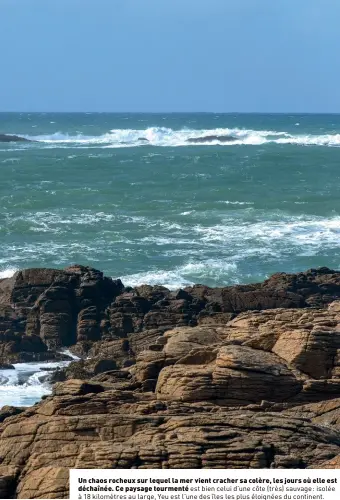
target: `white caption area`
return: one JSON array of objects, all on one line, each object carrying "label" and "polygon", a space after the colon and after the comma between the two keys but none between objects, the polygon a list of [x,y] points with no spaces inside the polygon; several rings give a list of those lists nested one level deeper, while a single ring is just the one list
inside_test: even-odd
[{"label": "white caption area", "polygon": [[340,500],[340,470],[300,469],[239,469],[235,470],[225,469],[177,469],[159,470],[125,469],[91,470],[79,469],[70,471],[70,500],[77,500]]}]

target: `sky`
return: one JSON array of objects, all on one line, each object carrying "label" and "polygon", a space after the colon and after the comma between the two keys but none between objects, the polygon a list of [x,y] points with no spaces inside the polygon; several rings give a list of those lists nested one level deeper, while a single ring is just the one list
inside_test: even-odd
[{"label": "sky", "polygon": [[33,111],[170,112],[340,112],[340,32],[338,27],[340,16],[340,0],[0,0],[0,111]]}]

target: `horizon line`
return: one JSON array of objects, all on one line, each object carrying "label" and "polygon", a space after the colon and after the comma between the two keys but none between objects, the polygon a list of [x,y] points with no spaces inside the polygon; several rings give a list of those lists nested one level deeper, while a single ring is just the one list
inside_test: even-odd
[{"label": "horizon line", "polygon": [[74,111],[70,110],[66,111],[0,111],[0,114],[53,114],[118,114],[150,114],[154,115],[167,114],[212,114],[219,115],[217,114],[230,115],[260,115],[258,114],[267,115],[340,115],[340,111],[335,112],[319,111],[88,111]]}]

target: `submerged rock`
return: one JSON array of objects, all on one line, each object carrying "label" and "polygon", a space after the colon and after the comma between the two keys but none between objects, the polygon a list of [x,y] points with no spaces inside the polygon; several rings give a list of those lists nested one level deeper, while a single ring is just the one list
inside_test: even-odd
[{"label": "submerged rock", "polygon": [[11,370],[16,368],[13,365],[4,363],[0,363],[0,370]]}]

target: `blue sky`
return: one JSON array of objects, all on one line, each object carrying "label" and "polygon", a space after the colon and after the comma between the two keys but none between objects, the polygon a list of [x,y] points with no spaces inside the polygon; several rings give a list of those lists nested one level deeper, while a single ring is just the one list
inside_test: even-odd
[{"label": "blue sky", "polygon": [[142,111],[289,112],[340,112],[340,33],[338,27],[340,16],[340,0],[57,0],[0,0],[0,40],[1,54],[0,111]]}]

